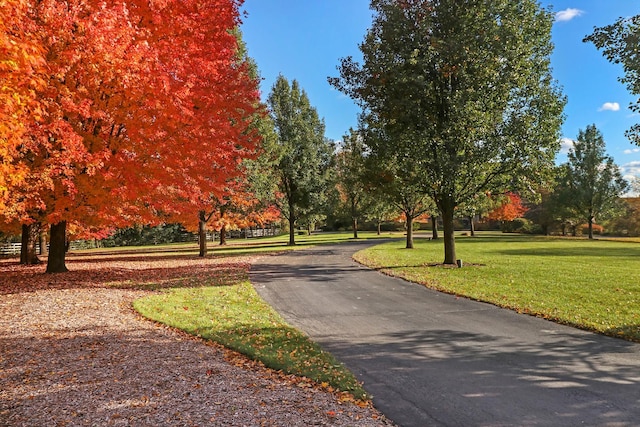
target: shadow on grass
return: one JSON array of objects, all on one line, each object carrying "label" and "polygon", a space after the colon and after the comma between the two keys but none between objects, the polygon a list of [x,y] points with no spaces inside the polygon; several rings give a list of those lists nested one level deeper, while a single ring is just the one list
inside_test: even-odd
[{"label": "shadow on grass", "polygon": [[522,249],[503,249],[495,252],[505,255],[517,256],[574,257],[596,257],[630,258],[636,259],[640,254],[640,246],[614,247],[605,247],[601,246],[595,247],[588,247],[583,246],[579,247],[542,247]]},{"label": "shadow on grass", "polygon": [[624,325],[617,327],[608,329],[603,332],[603,334],[614,337],[618,338],[629,339],[638,343],[640,343],[640,324],[634,324],[630,325]]}]

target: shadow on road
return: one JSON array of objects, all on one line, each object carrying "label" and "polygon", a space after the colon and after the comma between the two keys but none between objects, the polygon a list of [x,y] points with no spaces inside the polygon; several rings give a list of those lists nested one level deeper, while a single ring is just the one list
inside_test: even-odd
[{"label": "shadow on road", "polygon": [[[322,345],[355,372],[365,383],[365,388],[373,395],[376,406],[401,425],[414,426],[421,416],[414,413],[437,414],[434,422],[446,425],[521,425],[635,425],[640,418],[640,371],[637,363],[628,363],[637,356],[637,344],[605,337],[578,339],[574,336],[555,334],[553,340],[530,345],[488,335],[442,329],[385,334],[377,337],[377,342],[341,342],[328,337],[317,338]],[[402,394],[407,389],[415,389],[413,395],[424,397],[412,408],[386,408],[389,394]],[[621,363],[604,361],[604,354],[615,354]],[[378,378],[389,378],[389,368],[393,371],[393,384],[383,384]],[[386,395],[384,402],[377,402],[374,396]],[[491,415],[484,412],[487,407],[493,408]],[[462,415],[456,410],[463,407],[466,413]]]}]

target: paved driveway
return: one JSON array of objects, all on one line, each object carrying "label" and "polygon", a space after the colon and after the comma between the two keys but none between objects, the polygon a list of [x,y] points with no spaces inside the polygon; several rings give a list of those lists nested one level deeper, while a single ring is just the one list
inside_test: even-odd
[{"label": "paved driveway", "polygon": [[372,242],[353,242],[340,245],[324,246],[263,258],[252,267],[251,280],[258,292],[292,324],[304,331],[349,367],[364,384],[366,390],[373,395],[376,407],[401,426],[640,426],[640,345],[589,333],[484,304],[429,290],[423,287],[383,275],[354,263],[350,255]]}]

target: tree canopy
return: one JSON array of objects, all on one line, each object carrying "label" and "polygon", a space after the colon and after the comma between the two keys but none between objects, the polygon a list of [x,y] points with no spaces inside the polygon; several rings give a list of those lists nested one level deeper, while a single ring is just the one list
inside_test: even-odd
[{"label": "tree canopy", "polygon": [[496,193],[523,188],[536,188],[551,167],[558,149],[564,99],[551,77],[550,68],[552,13],[540,8],[536,1],[484,0],[453,1],[411,0],[372,0],[371,7],[375,14],[373,23],[360,47],[364,59],[362,65],[349,57],[341,61],[339,78],[329,78],[330,83],[357,101],[363,109],[363,126],[370,132],[385,136],[373,138],[372,151],[379,155],[404,158],[407,164],[415,164],[422,175],[423,191],[435,201],[442,216],[444,228],[444,263],[453,265],[456,261],[453,220],[456,207],[481,192],[490,191]]},{"label": "tree canopy", "polygon": [[[618,79],[625,85],[632,94],[640,96],[640,54],[638,50],[640,43],[640,14],[632,17],[620,18],[614,23],[610,25],[594,29],[592,34],[584,38],[584,42],[592,42],[598,49],[602,50],[603,55],[610,61],[616,64],[622,64],[625,75]],[[633,142],[640,145],[640,124],[636,124],[626,132],[626,136]],[[640,99],[630,105],[630,109],[636,113],[640,111]]]},{"label": "tree canopy", "polygon": [[595,219],[616,207],[619,198],[629,187],[612,157],[605,154],[605,141],[600,131],[594,125],[590,125],[584,130],[580,130],[573,147],[568,154],[568,204],[578,216],[587,221],[589,228],[589,238],[593,240],[593,224]]}]

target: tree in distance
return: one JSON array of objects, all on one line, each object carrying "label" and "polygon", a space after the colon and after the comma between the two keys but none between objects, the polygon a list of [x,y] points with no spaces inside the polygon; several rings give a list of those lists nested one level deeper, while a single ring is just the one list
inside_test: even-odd
[{"label": "tree in distance", "polygon": [[494,194],[538,188],[549,176],[559,145],[559,132],[563,117],[564,99],[551,76],[550,68],[552,13],[540,8],[537,1],[485,0],[456,1],[452,0],[372,0],[371,8],[375,13],[373,23],[360,47],[364,58],[361,64],[348,57],[341,60],[339,78],[328,78],[331,84],[357,101],[362,109],[362,122],[366,132],[385,136],[372,139],[371,151],[382,158],[400,159],[419,173],[423,191],[434,201],[442,217],[444,232],[444,264],[456,264],[454,218],[457,207],[481,193],[490,192]]},{"label": "tree in distance", "polygon": [[356,131],[350,129],[348,134],[344,135],[342,146],[335,156],[336,178],[338,190],[342,204],[351,219],[354,239],[358,238],[358,220],[365,215],[368,205],[371,187],[366,178],[366,148],[362,136]]},{"label": "tree in distance", "polygon": [[596,218],[611,212],[617,207],[620,196],[630,188],[612,157],[605,154],[605,143],[602,135],[595,125],[589,125],[584,131],[580,130],[577,139],[574,143],[574,147],[568,153],[568,186],[567,190],[570,196],[566,198],[570,206],[578,216],[587,221],[589,229],[588,237],[593,240],[593,225]]},{"label": "tree in distance", "polygon": [[406,233],[406,249],[414,249],[413,228],[414,220],[424,214],[435,210],[432,201],[424,191],[419,182],[420,174],[415,165],[406,165],[397,157],[384,157],[373,154],[368,157],[368,168],[369,180],[373,185],[375,196],[384,200],[395,208],[396,212],[401,212],[404,218]]},{"label": "tree in distance", "polygon": [[324,196],[328,173],[333,149],[324,136],[325,126],[314,107],[312,107],[306,93],[295,79],[290,85],[285,76],[279,75],[272,89],[267,100],[276,135],[275,142],[270,147],[272,160],[279,192],[282,196],[277,202],[278,208],[289,223],[289,245],[295,245],[295,232],[297,221],[305,219],[310,220],[312,215],[317,212]]}]

